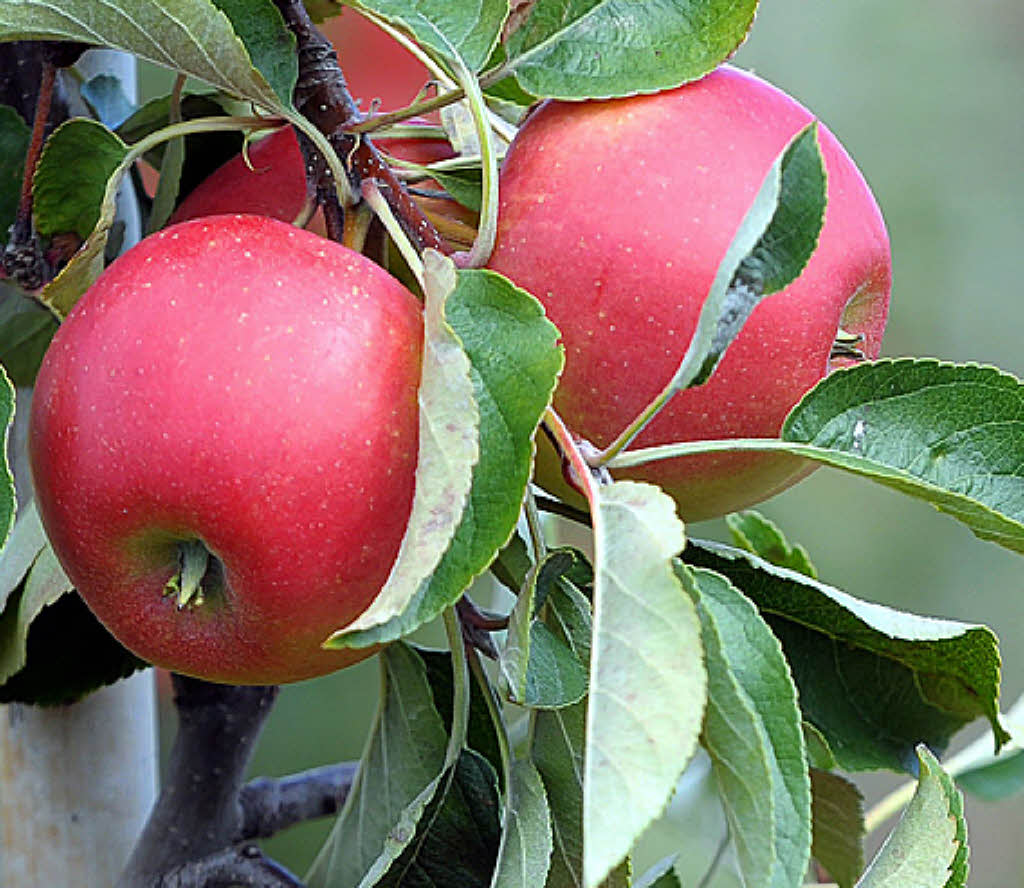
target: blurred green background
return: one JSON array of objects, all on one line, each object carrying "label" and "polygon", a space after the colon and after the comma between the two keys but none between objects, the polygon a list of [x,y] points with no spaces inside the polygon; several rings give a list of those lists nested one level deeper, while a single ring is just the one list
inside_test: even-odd
[{"label": "blurred green background", "polygon": [[[992,363],[1024,378],[1024,302],[1019,281],[1024,199],[1024,63],[1018,40],[1024,29],[1024,6],[1017,0],[977,0],[970,4],[939,0],[927,4],[880,0],[851,3],[773,0],[764,3],[751,35],[735,60],[799,98],[837,134],[864,171],[888,220],[894,252],[895,286],[885,353]],[[1004,699],[1007,706],[1024,691],[1024,560],[972,536],[967,530],[923,504],[829,470],[823,470],[762,508],[795,540],[807,545],[823,579],[860,597],[923,613],[988,624],[1000,635],[1004,657]],[[332,760],[358,758],[377,698],[377,666],[371,661],[330,677],[285,688],[253,763],[252,774],[282,774]],[[681,851],[678,868],[685,885],[697,885],[724,830],[702,761],[695,762],[668,812],[642,841],[636,871],[667,854]],[[992,806],[967,801],[972,864],[971,888],[1024,887],[1024,797]],[[301,875],[330,825],[323,822],[294,829],[267,843],[270,851]],[[872,775],[860,781],[870,804],[897,781]],[[739,886],[726,861],[707,888]],[[720,522],[690,527],[694,536],[723,536]],[[957,748],[980,731],[980,725],[960,738]],[[165,718],[163,734],[169,740],[173,725]]]}]

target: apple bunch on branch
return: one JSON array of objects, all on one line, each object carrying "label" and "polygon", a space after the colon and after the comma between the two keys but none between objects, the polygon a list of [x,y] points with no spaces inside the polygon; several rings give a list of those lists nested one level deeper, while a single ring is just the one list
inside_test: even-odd
[{"label": "apple bunch on branch", "polygon": [[[826,464],[928,502],[996,544],[1024,553],[1022,383],[995,368],[879,356],[891,288],[890,248],[880,209],[853,159],[804,106],[771,85],[726,63],[751,28],[757,0],[647,4],[366,0],[352,6],[280,0],[132,0],[18,0],[0,5],[0,37],[43,71],[31,121],[20,91],[0,111],[0,135],[9,143],[1,205],[8,225],[0,359],[15,384],[33,387],[28,442],[0,499],[8,539],[0,564],[0,698],[42,705],[70,702],[149,663],[174,671],[180,726],[168,780],[120,882],[124,885],[678,886],[672,860],[634,878],[630,855],[700,749],[708,758],[728,824],[732,863],[746,886],[962,887],[967,875],[966,827],[958,784],[987,769],[1019,773],[1021,736],[1000,711],[997,637],[986,627],[921,617],[860,600],[821,581],[808,554],[751,507]],[[273,783],[241,781],[278,684],[325,674],[374,655],[381,666],[382,695],[362,759]],[[121,50],[177,73],[171,94],[134,108],[114,78],[59,78],[87,44]],[[336,827],[301,882],[251,844],[291,822],[337,812]],[[343,40],[373,22],[422,64],[403,105],[379,107],[394,54],[361,59]],[[148,236],[121,252],[116,196],[143,163],[160,172],[143,206]],[[867,816],[847,771],[905,771],[914,781]],[[955,732],[980,717],[991,726],[986,748],[944,766],[939,761]],[[87,112],[46,133],[56,84],[71,84]],[[901,808],[905,814],[871,863],[864,863],[863,835]],[[726,515],[732,544],[690,538],[685,523]],[[435,620],[445,627],[447,649],[426,649],[409,636]],[[557,543],[559,521],[578,527],[583,550]],[[498,587],[511,603],[499,613],[480,605]],[[54,667],[70,636],[77,655],[69,668]],[[337,52],[309,15],[340,34]],[[10,421],[15,391],[5,384],[2,405]]]}]

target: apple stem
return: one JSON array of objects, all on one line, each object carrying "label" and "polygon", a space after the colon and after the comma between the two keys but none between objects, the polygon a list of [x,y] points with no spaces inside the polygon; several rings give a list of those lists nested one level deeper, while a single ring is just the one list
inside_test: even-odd
[{"label": "apple stem", "polygon": [[424,269],[422,260],[410,241],[403,227],[395,216],[389,203],[381,192],[376,182],[371,179],[363,181],[361,188],[363,198],[380,220],[398,248],[420,286],[424,288]]},{"label": "apple stem", "polygon": [[176,595],[178,610],[203,603],[202,581],[210,565],[211,554],[201,540],[188,540],[178,543],[179,568],[165,586],[164,595]]},{"label": "apple stem", "polygon": [[[294,94],[294,105],[303,117],[295,122],[310,139],[327,162],[333,176],[322,184],[344,189],[346,199],[364,183],[371,182],[377,186],[407,234],[420,249],[433,248],[445,253],[445,244],[441,236],[392,172],[370,139],[348,130],[363,120],[363,115],[351,95],[331,43],[314,25],[301,0],[273,0],[298,43],[299,75]],[[338,177],[343,171],[348,175],[343,183]],[[345,164],[338,166],[338,157],[345,158]]]},{"label": "apple stem", "polygon": [[543,425],[556,447],[568,464],[574,484],[586,498],[592,512],[597,498],[597,486],[605,479],[595,474],[595,469],[584,456],[581,447],[556,411],[549,407],[545,413]]}]

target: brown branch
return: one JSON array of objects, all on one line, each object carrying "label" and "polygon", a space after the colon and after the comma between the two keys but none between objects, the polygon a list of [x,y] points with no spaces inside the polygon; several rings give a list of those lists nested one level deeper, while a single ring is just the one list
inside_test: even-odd
[{"label": "brown branch", "polygon": [[166,781],[118,884],[119,888],[153,888],[166,874],[232,846],[244,823],[240,797],[245,769],[279,689],[265,686],[241,687],[214,684],[178,675],[172,675],[180,726],[171,753]]},{"label": "brown branch", "polygon": [[313,769],[283,778],[259,778],[248,783],[241,791],[239,798],[242,811],[242,823],[237,841],[269,837],[290,826],[310,820],[335,814],[341,809],[350,791],[357,769],[356,763],[347,762]]},{"label": "brown branch", "polygon": [[295,876],[282,866],[264,855],[256,845],[242,844],[213,853],[201,859],[185,863],[167,873],[154,883],[154,888],[303,888],[303,883]]},{"label": "brown branch", "polygon": [[[364,118],[349,91],[333,48],[312,22],[301,0],[273,0],[296,38],[298,46],[299,75],[294,94],[295,107],[327,136],[339,157],[345,161],[354,193],[359,194],[362,181],[371,179],[375,181],[405,232],[419,249],[432,248],[443,251],[446,247],[443,238],[390,169],[369,137],[347,132],[346,127],[360,123]],[[307,161],[307,173],[313,176],[316,190],[330,184],[330,171],[309,144],[301,142]]]}]

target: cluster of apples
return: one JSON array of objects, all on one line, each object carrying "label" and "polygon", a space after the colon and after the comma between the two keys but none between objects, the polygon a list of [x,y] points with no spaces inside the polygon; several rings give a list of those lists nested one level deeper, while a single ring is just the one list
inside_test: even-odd
[{"label": "cluster of apples", "polygon": [[[124,645],[152,663],[219,682],[270,683],[298,680],[339,668],[369,653],[325,651],[320,642],[366,608],[388,576],[406,525],[413,495],[418,437],[417,396],[422,338],[419,302],[382,268],[345,247],[289,225],[306,199],[301,157],[291,132],[280,132],[253,147],[253,170],[238,158],[213,175],[179,206],[174,223],[113,262],[62,325],[40,371],[31,419],[31,459],[40,513],[59,560],[91,608]],[[697,82],[661,93],[611,101],[545,102],[528,117],[502,165],[498,239],[489,266],[536,295],[561,331],[567,362],[553,404],[578,436],[605,447],[665,384],[678,365],[720,261],[775,157],[813,115],[786,94],[750,74],[726,66]],[[639,445],[696,439],[775,436],[793,403],[832,368],[832,345],[840,329],[861,337],[864,355],[877,357],[888,306],[891,269],[888,239],[879,209],[859,170],[834,137],[821,127],[820,139],[828,176],[828,206],[818,249],[798,281],[760,304],[708,384],[678,395],[643,433]],[[665,487],[687,521],[711,517],[760,501],[794,483],[807,468],[786,457],[737,454],[662,461],[627,473]],[[335,36],[353,90],[399,105],[413,97],[428,76],[404,51],[348,12]],[[537,480],[568,498],[557,455],[541,442]]]}]

